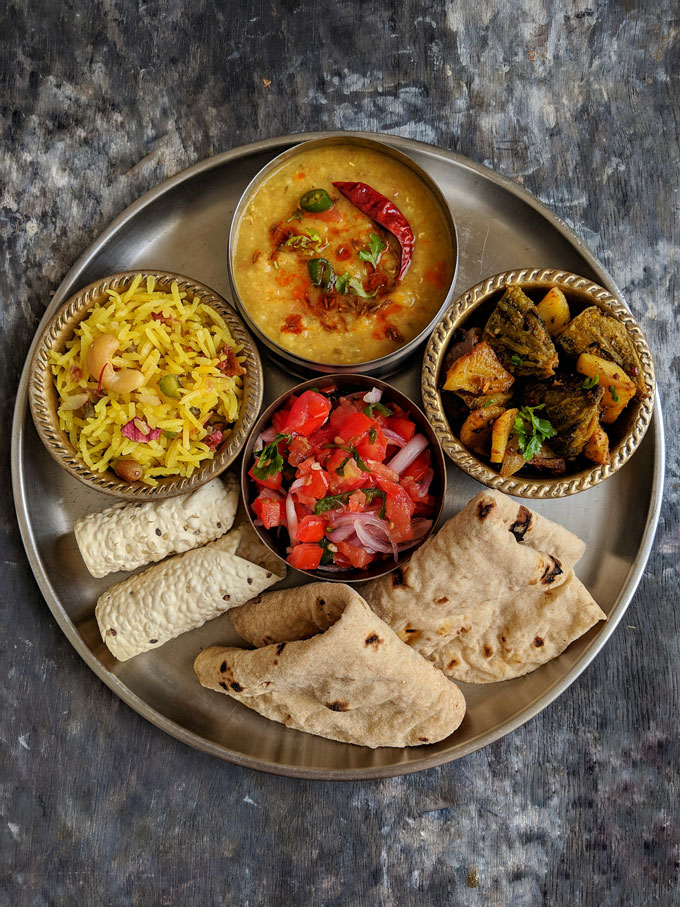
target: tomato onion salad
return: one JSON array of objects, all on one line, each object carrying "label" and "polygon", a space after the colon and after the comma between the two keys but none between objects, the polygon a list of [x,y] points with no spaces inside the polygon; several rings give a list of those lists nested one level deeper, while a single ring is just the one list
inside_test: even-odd
[{"label": "tomato onion salad", "polygon": [[416,545],[430,530],[437,500],[428,492],[434,476],[429,440],[418,431],[413,419],[397,404],[383,400],[380,388],[341,394],[332,386],[322,390],[310,389],[291,396],[273,416],[271,425],[255,440],[255,460],[248,473],[259,491],[251,506],[257,526],[287,534],[286,560],[296,569],[336,571],[365,568],[376,560],[397,560],[400,553]]}]

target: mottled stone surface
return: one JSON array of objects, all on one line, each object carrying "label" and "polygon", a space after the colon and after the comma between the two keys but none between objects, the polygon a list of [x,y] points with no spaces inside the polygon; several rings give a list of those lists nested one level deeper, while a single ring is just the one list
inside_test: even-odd
[{"label": "mottled stone surface", "polygon": [[[495,2],[243,2],[103,0],[98,4],[7,1],[0,12],[0,325],[5,394],[0,398],[2,618],[0,636],[4,680],[0,689],[0,905],[397,905],[678,904],[678,552],[679,548],[678,341],[678,4],[520,0],[505,9]],[[557,702],[510,736],[457,763],[419,775],[373,783],[317,784],[262,775],[221,763],[166,737],[122,703],[82,663],[51,618],[28,568],[13,514],[8,470],[10,421],[20,369],[40,315],[72,262],[120,211],[156,182],[214,153],[257,138],[320,128],[346,128],[392,132],[435,143],[497,168],[545,201],[587,242],[621,286],[655,350],[667,426],[668,458],[664,508],[654,550],[633,603],[603,654]]]}]

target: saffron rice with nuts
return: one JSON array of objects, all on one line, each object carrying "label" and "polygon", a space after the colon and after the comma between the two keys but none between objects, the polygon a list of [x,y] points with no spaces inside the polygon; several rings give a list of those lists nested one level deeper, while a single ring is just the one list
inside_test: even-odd
[{"label": "saffron rice with nuts", "polygon": [[198,298],[190,302],[174,281],[169,293],[155,289],[155,278],[138,275],[123,294],[108,289],[109,301],[96,304],[76,329],[64,353],[50,352],[51,364],[59,399],[58,414],[60,426],[69,436],[73,448],[91,470],[102,473],[110,467],[122,478],[157,486],[159,477],[174,475],[188,477],[216,452],[238,418],[243,394],[241,351],[219,313]]}]

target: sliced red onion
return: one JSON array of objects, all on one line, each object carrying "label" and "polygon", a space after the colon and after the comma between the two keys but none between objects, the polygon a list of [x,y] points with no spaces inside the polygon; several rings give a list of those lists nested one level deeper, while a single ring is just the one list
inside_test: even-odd
[{"label": "sliced red onion", "polygon": [[298,520],[294,501],[291,493],[289,492],[286,498],[286,503],[285,508],[286,512],[287,526],[290,538],[291,544],[295,544],[295,540],[298,526]]},{"label": "sliced red onion", "polygon": [[368,404],[372,404],[380,402],[382,395],[382,390],[374,387],[364,395],[363,400]]},{"label": "sliced red onion", "polygon": [[391,430],[386,428],[382,428],[382,432],[385,438],[389,443],[402,448],[407,444],[406,440],[399,435],[395,432]]},{"label": "sliced red onion", "polygon": [[416,434],[403,449],[398,452],[386,466],[391,469],[400,474],[408,467],[429,444],[427,438],[421,434]]},{"label": "sliced red onion", "polygon": [[255,442],[253,450],[257,452],[263,449],[265,445],[269,444],[274,440],[275,434],[273,427],[272,426],[259,434]]},{"label": "sliced red onion", "polygon": [[434,477],[434,471],[431,469],[427,469],[425,473],[422,481],[419,485],[420,491],[423,497],[427,495],[432,481]]},{"label": "sliced red onion", "polygon": [[361,522],[369,523],[387,528],[385,521],[379,518],[375,513],[371,512],[353,513],[346,511],[333,516],[333,525],[337,527],[352,524],[357,520]]},{"label": "sliced red onion", "polygon": [[160,435],[160,429],[151,429],[147,422],[137,417],[131,420],[122,427],[121,431],[121,435],[129,439],[139,443],[146,443],[158,439]]},{"label": "sliced red onion", "polygon": [[332,542],[347,540],[354,532],[353,524],[349,523],[346,525],[337,527],[329,528],[328,532],[331,533],[330,538]]},{"label": "sliced red onion", "polygon": [[308,475],[304,475],[296,479],[291,485],[289,491],[292,492],[298,491],[305,487],[308,483]]},{"label": "sliced red onion", "polygon": [[334,564],[321,565],[316,569],[331,572],[338,572],[351,570],[353,568]]},{"label": "sliced red onion", "polygon": [[[377,552],[386,553],[390,553],[393,549],[393,544],[381,540],[359,521],[355,522],[355,530],[358,538],[361,543],[369,553]],[[396,545],[393,552],[396,558]]]}]

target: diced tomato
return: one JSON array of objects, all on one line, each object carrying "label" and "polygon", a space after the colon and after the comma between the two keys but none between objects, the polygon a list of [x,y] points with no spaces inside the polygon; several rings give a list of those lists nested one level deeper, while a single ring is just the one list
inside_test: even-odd
[{"label": "diced tomato", "polygon": [[307,515],[299,522],[295,541],[304,543],[311,542],[319,542],[324,536],[325,528],[327,520],[323,516]]},{"label": "diced tomato", "polygon": [[318,568],[320,563],[323,552],[322,548],[318,544],[310,543],[304,543],[295,546],[287,557],[287,561],[294,567],[301,570],[314,570]]},{"label": "diced tomato", "polygon": [[401,493],[399,496],[386,496],[386,516],[393,538],[397,543],[405,541],[411,538],[413,534],[411,520],[415,507],[408,494],[402,489],[400,489]]},{"label": "diced tomato", "polygon": [[366,504],[367,498],[363,491],[357,490],[350,495],[348,502],[349,511],[354,513],[358,512],[362,512]]},{"label": "diced tomato", "polygon": [[285,433],[295,432],[305,436],[311,435],[325,423],[331,410],[331,401],[326,397],[316,391],[306,390],[293,404],[281,430]]},{"label": "diced tomato", "polygon": [[[429,487],[429,485],[426,486],[421,480],[416,479],[409,475],[406,475],[402,477],[401,484],[414,502],[423,502],[428,498],[434,500],[427,492],[423,492],[423,487]],[[427,470],[425,475],[427,476]]]},{"label": "diced tomato", "polygon": [[251,505],[253,510],[266,528],[270,529],[280,525],[284,522],[285,502],[280,498],[263,489],[260,494]]},{"label": "diced tomato", "polygon": [[[360,547],[351,544],[345,541],[339,541],[335,543],[339,552],[353,567],[361,569],[365,567],[373,560],[373,556]],[[341,563],[340,559],[336,556],[335,561],[337,565]]]},{"label": "diced tomato", "polygon": [[334,494],[355,490],[366,483],[369,475],[360,469],[351,455],[341,449],[335,449],[326,463],[326,467],[328,475],[330,491]]},{"label": "diced tomato", "polygon": [[329,487],[329,475],[311,458],[301,463],[297,471],[297,477],[291,488],[299,501],[313,509],[317,500],[327,494]]},{"label": "diced tomato", "polygon": [[373,459],[380,462],[386,456],[387,444],[381,428],[377,421],[360,412],[348,417],[339,431],[339,437],[356,447],[359,456],[365,459]]},{"label": "diced tomato", "polygon": [[309,440],[305,437],[301,435],[296,435],[289,444],[288,461],[291,466],[297,466],[310,456],[312,452],[312,446]]},{"label": "diced tomato", "polygon": [[380,477],[384,480],[398,487],[399,480],[400,478],[398,473],[381,463],[369,459],[367,463],[374,477]]},{"label": "diced tomato", "polygon": [[282,482],[282,473],[278,472],[267,478],[260,478],[253,473],[254,465],[249,471],[248,475],[258,484],[258,486],[274,490],[278,490],[281,486]]},{"label": "diced tomato", "polygon": [[344,441],[354,444],[361,440],[364,435],[372,428],[377,427],[377,423],[372,419],[361,412],[357,412],[348,416],[337,432]]},{"label": "diced tomato", "polygon": [[316,469],[313,468],[309,475],[309,481],[304,490],[316,500],[325,496],[328,490],[329,486],[328,478],[326,473],[322,468]]},{"label": "diced tomato", "polygon": [[419,455],[402,473],[402,484],[404,477],[411,477],[420,483],[423,480],[431,465],[431,458],[429,449],[424,449]]},{"label": "diced tomato", "polygon": [[358,454],[365,460],[372,460],[382,462],[386,455],[388,443],[381,429],[376,423],[356,446]]},{"label": "diced tomato", "polygon": [[415,424],[409,419],[398,416],[392,416],[387,419],[387,425],[386,427],[402,438],[407,442],[413,438],[416,428]]},{"label": "diced tomato", "polygon": [[359,410],[355,405],[348,401],[343,401],[332,413],[329,421],[331,426],[336,434],[349,416],[356,414]]},{"label": "diced tomato", "polygon": [[272,427],[275,433],[283,433],[283,427],[288,417],[291,408],[297,400],[298,398],[294,395],[289,398],[281,409],[275,412],[272,418]]}]

